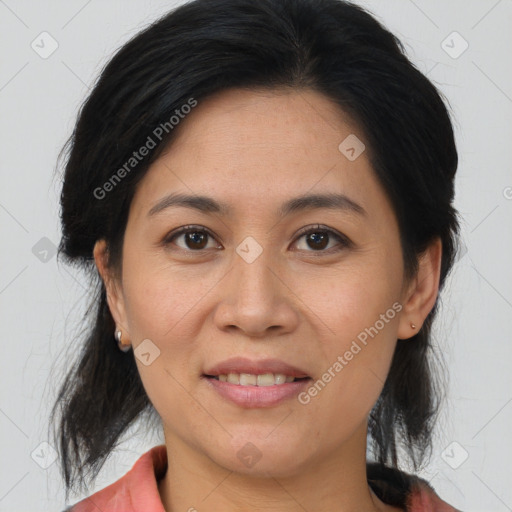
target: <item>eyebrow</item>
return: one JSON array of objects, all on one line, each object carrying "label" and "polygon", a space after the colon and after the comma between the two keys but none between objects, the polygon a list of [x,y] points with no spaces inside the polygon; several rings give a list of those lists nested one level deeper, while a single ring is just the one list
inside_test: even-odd
[{"label": "eyebrow", "polygon": [[[315,209],[332,209],[356,213],[362,216],[366,216],[367,212],[362,206],[343,194],[328,193],[326,194],[312,194],[299,196],[291,199],[284,203],[279,209],[277,213],[281,217],[283,217],[299,211]],[[232,214],[233,210],[228,204],[220,202],[207,196],[199,195],[190,195],[179,193],[174,193],[166,196],[158,201],[148,212],[149,217],[156,215],[166,209],[173,207],[182,207],[194,209],[206,213],[213,213],[225,216]]]}]

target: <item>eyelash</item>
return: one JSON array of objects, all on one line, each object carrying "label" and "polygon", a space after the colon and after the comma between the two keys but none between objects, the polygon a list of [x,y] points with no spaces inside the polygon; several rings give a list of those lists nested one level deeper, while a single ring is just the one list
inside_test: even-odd
[{"label": "eyelash", "polygon": [[[335,250],[336,246],[326,250],[313,250],[305,251],[315,255],[330,254],[341,251],[344,248],[349,248],[353,246],[353,244],[346,236],[342,235],[331,229],[318,224],[314,226],[302,228],[297,235],[296,240],[298,240],[304,236],[313,233],[325,233],[336,240],[342,247]],[[188,225],[182,227],[177,230],[170,233],[163,239],[163,245],[167,246],[171,244],[173,240],[183,234],[192,233],[203,233],[215,239],[214,235],[207,229],[203,227],[195,225]],[[197,250],[189,249],[184,249],[179,246],[179,250],[191,253],[200,253],[205,251],[208,249],[201,249]]]}]

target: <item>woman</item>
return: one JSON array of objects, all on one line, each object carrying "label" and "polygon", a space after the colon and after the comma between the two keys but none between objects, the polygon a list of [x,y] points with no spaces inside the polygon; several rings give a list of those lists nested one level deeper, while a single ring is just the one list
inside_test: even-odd
[{"label": "woman", "polygon": [[53,411],[67,492],[93,478],[128,427],[145,413],[161,422],[166,442],[142,455],[132,470],[115,483],[68,508],[72,511],[319,511],[453,511],[424,480],[397,468],[408,461],[417,470],[427,457],[439,402],[435,376],[432,372],[430,333],[441,289],[456,256],[458,217],[452,205],[457,156],[450,117],[438,90],[408,61],[398,40],[360,7],[338,0],[194,0],[163,17],[123,46],[108,64],[81,111],[69,147],[61,198],[63,235],[59,254],[89,270],[97,288],[93,322],[85,337],[79,359],[66,378]]}]

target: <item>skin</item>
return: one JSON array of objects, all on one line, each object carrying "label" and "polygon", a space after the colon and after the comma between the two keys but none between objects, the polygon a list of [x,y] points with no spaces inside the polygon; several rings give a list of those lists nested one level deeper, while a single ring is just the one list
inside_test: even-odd
[{"label": "skin", "polygon": [[[109,307],[124,340],[134,348],[147,338],[160,349],[160,355],[148,367],[135,358],[146,391],[163,422],[169,467],[158,487],[166,511],[206,510],[211,511],[397,511],[376,498],[366,482],[366,420],[382,389],[397,340],[413,337],[434,305],[438,290],[442,243],[437,239],[422,256],[416,277],[405,282],[397,221],[388,198],[374,176],[366,151],[350,162],[337,147],[351,133],[364,142],[365,136],[349,118],[325,96],[310,90],[252,91],[232,89],[201,102],[180,124],[177,138],[143,178],[132,201],[124,240],[121,276],[108,269],[105,241],[98,241],[93,254],[107,289]],[[271,408],[242,408],[217,395],[200,376],[207,367],[236,355],[254,359],[277,358],[304,369],[317,381],[344,354],[359,333],[374,323],[397,301],[403,308],[306,406],[293,397]],[[366,215],[324,208],[299,211],[282,218],[275,213],[282,203],[294,196],[309,193],[342,193],[364,208]],[[234,211],[226,216],[173,206],[149,218],[148,212],[157,201],[171,192],[202,194],[228,203]],[[328,244],[319,249],[297,230],[319,224],[348,237],[353,244],[345,246],[330,235]],[[170,232],[191,223],[212,231],[199,250],[182,234],[166,245],[162,242]],[[238,255],[235,248],[249,235],[264,249],[260,256],[250,264]],[[261,459],[249,469],[236,455],[250,441],[261,452]]]}]

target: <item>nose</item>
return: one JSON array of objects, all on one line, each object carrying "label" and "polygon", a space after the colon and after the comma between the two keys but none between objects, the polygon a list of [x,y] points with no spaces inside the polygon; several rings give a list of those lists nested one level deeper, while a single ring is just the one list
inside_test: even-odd
[{"label": "nose", "polygon": [[286,283],[286,274],[272,257],[271,251],[265,250],[252,262],[247,261],[237,253],[234,254],[232,267],[223,280],[222,293],[220,300],[215,312],[214,321],[218,328],[225,331],[239,331],[252,338],[267,338],[271,335],[283,334],[294,330],[298,323],[298,312],[295,306],[297,299],[293,293],[291,283]]}]

